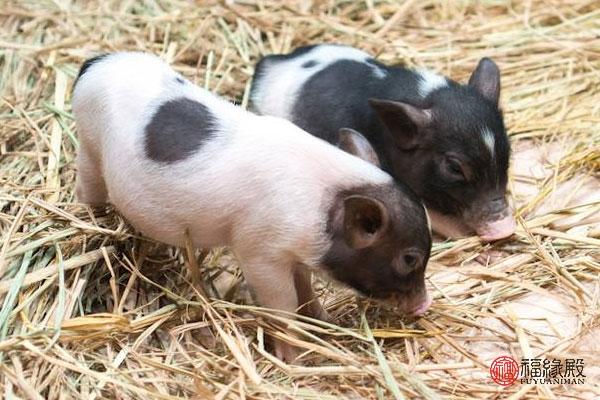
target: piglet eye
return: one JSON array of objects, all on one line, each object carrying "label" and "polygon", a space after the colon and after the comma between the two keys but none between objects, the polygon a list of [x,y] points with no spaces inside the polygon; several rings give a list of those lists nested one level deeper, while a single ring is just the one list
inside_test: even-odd
[{"label": "piglet eye", "polygon": [[465,176],[460,162],[452,157],[446,157],[444,161],[445,170],[448,174],[456,179],[461,181],[465,180]]},{"label": "piglet eye", "polygon": [[413,255],[408,254],[403,257],[405,265],[406,266],[408,270],[414,270],[417,262],[417,258]]},{"label": "piglet eye", "polygon": [[413,249],[408,249],[397,259],[394,265],[396,272],[399,276],[405,276],[411,273],[423,265],[423,254],[419,250]]}]

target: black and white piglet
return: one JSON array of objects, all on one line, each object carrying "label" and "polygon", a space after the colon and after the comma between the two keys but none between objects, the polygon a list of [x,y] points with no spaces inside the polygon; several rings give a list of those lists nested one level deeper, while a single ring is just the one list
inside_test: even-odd
[{"label": "black and white piglet", "polygon": [[510,147],[498,103],[500,91],[500,73],[495,63],[488,58],[481,59],[466,86],[429,71],[386,66],[358,49],[335,45],[318,45],[299,48],[287,55],[271,55],[263,58],[257,65],[251,95],[254,110],[261,114],[286,118],[308,132],[332,143],[336,143],[338,130],[343,127],[352,128],[364,134],[375,149],[385,170],[408,185],[423,199],[430,213],[434,231],[453,237],[475,232],[484,240],[497,240],[511,235],[517,226],[506,200],[507,175]]},{"label": "black and white piglet", "polygon": [[[367,296],[392,301],[404,312],[418,314],[425,312],[431,301],[424,284],[424,274],[430,251],[431,241],[425,209],[416,195],[408,188],[398,184],[385,172],[349,152],[373,160],[373,151],[361,134],[348,130],[340,132],[343,151],[307,133],[284,119],[251,114],[193,85],[156,57],[139,53],[119,53],[88,60],[82,67],[73,95],[73,108],[79,135],[77,195],[82,202],[98,204],[110,201],[133,226],[149,237],[172,245],[183,246],[186,229],[196,247],[230,246],[238,259],[246,279],[261,305],[293,312],[298,309],[316,318],[327,317],[311,289],[311,271],[318,268]],[[278,342],[277,355],[285,358],[289,348]]]}]

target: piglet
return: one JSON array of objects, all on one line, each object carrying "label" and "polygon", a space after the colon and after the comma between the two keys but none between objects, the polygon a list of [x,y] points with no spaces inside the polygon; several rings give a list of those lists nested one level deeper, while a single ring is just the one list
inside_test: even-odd
[{"label": "piglet", "polygon": [[462,236],[474,231],[486,242],[511,236],[517,226],[506,200],[507,175],[510,147],[498,101],[500,92],[500,71],[490,58],[482,58],[466,86],[429,71],[386,66],[359,49],[336,45],[316,45],[299,48],[290,54],[265,56],[257,65],[251,92],[251,98],[254,110],[261,114],[286,118],[310,133],[333,143],[337,140],[337,133],[341,127],[353,128],[363,133],[374,148],[386,171],[412,188],[424,201],[430,212],[434,230],[449,237]]},{"label": "piglet", "polygon": [[[348,128],[338,133],[339,149],[307,133],[284,119],[254,115],[215,96],[189,82],[156,57],[139,53],[117,53],[91,59],[83,64],[73,93],[73,108],[80,141],[76,192],[80,201],[92,204],[111,202],[134,227],[149,237],[171,245],[183,246],[186,230],[197,248],[230,246],[240,263],[244,275],[261,305],[291,312],[299,311],[316,318],[326,318],[326,313],[315,298],[311,285],[311,271],[321,270],[365,295],[394,302],[404,313],[423,314],[431,302],[424,285],[424,273],[430,253],[431,241],[425,209],[416,195],[373,164],[378,162],[373,149],[361,134]],[[294,353],[290,347],[275,340],[275,352],[281,358],[289,360]]]}]

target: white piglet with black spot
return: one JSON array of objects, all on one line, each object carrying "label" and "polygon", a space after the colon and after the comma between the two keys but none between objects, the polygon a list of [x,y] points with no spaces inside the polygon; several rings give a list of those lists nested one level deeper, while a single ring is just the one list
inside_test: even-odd
[{"label": "white piglet with black spot", "polygon": [[[139,53],[118,53],[88,60],[83,66],[74,89],[73,107],[80,143],[78,158],[77,196],[81,202],[100,204],[110,201],[131,224],[145,235],[172,245],[183,246],[187,231],[194,245],[200,248],[230,246],[239,261],[245,277],[262,305],[291,312],[298,310],[317,319],[327,317],[311,289],[311,270],[319,269],[367,296],[391,301],[405,313],[423,314],[431,302],[424,285],[424,275],[431,244],[426,215],[421,202],[410,189],[399,184],[375,165],[378,161],[370,144],[357,132],[345,129],[339,133],[339,145],[344,151],[310,135],[284,119],[254,115],[219,98],[187,81],[156,57]],[[276,352],[281,358],[291,359],[294,349],[276,340]]]}]

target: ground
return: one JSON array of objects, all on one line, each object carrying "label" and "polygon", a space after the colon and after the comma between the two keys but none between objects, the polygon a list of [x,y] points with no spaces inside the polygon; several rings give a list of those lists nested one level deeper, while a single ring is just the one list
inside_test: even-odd
[{"label": "ground", "polygon": [[[0,393],[8,398],[177,398],[214,399],[511,398],[600,398],[600,348],[598,344],[600,283],[600,1],[540,1],[284,1],[37,1],[17,0],[0,4],[0,305]],[[261,55],[288,51],[297,46],[320,42],[348,43],[372,53],[384,62],[429,68],[464,82],[481,57],[492,57],[502,69],[502,104],[513,149],[509,192],[519,220],[519,231],[507,240],[483,245],[476,237],[435,242],[426,279],[435,300],[431,310],[418,320],[403,318],[391,309],[355,297],[350,291],[322,279],[317,284],[334,323],[294,322],[281,315],[254,306],[233,257],[223,248],[208,253],[165,247],[140,237],[110,208],[91,209],[74,199],[75,158],[78,142],[70,106],[70,90],[79,65],[92,55],[119,50],[142,50],[158,54],[195,83],[245,106],[254,65]],[[491,381],[489,369],[493,359],[504,354],[520,359],[583,359],[584,385],[514,384],[505,388]],[[292,341],[291,331],[297,334],[296,344],[307,350],[302,365],[285,366],[265,351],[264,338],[270,332]],[[211,300],[198,293],[199,274]],[[275,320],[287,321],[286,329],[274,326]]]}]

